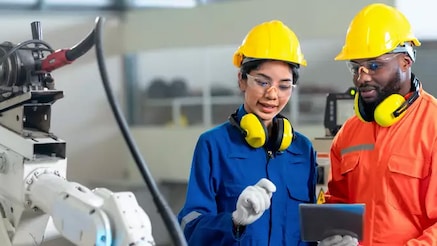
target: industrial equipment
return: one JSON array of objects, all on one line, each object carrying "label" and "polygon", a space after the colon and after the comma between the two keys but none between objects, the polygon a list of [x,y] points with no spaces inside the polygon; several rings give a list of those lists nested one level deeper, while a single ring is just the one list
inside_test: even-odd
[{"label": "industrial equipment", "polygon": [[[95,43],[94,30],[83,40],[71,49],[54,50],[43,39],[40,22],[31,23],[32,39],[16,45],[10,42],[3,42],[0,46],[0,213],[0,244],[4,246],[22,246],[41,245],[48,235],[57,234],[77,245],[115,246],[154,245],[151,223],[148,216],[138,204],[132,192],[112,192],[104,187],[91,190],[84,186],[66,179],[67,162],[66,153],[66,142],[50,131],[51,107],[55,102],[63,97],[63,92],[55,88],[55,81],[50,72],[72,62],[87,52]],[[51,226],[53,222],[55,230],[48,233]]]}]

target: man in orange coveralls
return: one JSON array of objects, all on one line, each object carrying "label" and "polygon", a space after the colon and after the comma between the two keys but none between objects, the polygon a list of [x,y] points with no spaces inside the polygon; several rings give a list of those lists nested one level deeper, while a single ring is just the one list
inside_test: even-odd
[{"label": "man in orange coveralls", "polygon": [[[410,71],[415,59],[415,46],[421,45],[413,33],[409,22],[403,14],[394,8],[383,4],[371,4],[362,9],[354,18],[350,24],[343,48],[334,60],[346,60],[353,75],[353,82],[358,92],[355,99],[355,111],[356,115],[347,120],[333,140],[330,153],[331,163],[331,176],[325,201],[331,203],[366,203],[363,245],[368,246],[389,245],[437,245],[437,100],[422,89],[420,79]],[[339,245],[334,242],[326,245]]]}]

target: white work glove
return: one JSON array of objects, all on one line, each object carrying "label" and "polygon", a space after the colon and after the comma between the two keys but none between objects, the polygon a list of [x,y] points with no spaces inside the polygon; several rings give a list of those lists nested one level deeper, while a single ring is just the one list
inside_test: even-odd
[{"label": "white work glove", "polygon": [[276,187],[269,179],[262,178],[257,184],[253,186],[249,186],[244,189],[240,195],[237,201],[236,210],[232,214],[232,218],[235,225],[247,225],[252,223],[262,216],[263,212],[270,207],[271,201],[272,193],[276,191]]},{"label": "white work glove", "polygon": [[318,243],[318,246],[357,246],[358,244],[358,239],[348,235],[343,236],[341,235],[333,235],[335,236],[331,236],[324,239]]}]

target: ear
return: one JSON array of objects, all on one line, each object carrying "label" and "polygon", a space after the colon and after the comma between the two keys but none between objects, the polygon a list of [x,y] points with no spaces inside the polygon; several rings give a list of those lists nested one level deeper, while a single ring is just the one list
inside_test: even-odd
[{"label": "ear", "polygon": [[402,71],[406,71],[406,70],[410,69],[413,63],[413,62],[410,56],[406,55],[404,55],[401,62],[401,67]]},{"label": "ear", "polygon": [[246,80],[242,78],[242,74],[240,71],[238,74],[238,84],[241,92],[245,92],[247,86],[247,82]]}]

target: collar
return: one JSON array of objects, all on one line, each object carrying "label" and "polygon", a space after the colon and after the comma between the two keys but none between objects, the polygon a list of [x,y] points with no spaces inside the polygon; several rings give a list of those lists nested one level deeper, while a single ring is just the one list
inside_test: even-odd
[{"label": "collar", "polygon": [[244,104],[242,104],[237,110],[237,115],[236,113],[238,120],[239,121],[241,120],[243,116],[247,114],[247,112],[244,108]]}]

